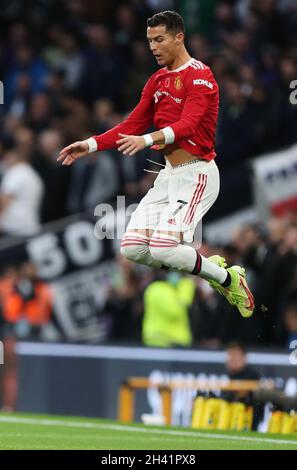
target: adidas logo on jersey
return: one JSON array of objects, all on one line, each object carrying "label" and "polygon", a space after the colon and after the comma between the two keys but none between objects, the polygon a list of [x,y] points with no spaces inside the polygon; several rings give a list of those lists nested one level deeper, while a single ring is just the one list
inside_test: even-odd
[{"label": "adidas logo on jersey", "polygon": [[211,89],[213,89],[213,84],[206,80],[202,79],[194,79],[193,81],[193,85],[204,85]]}]

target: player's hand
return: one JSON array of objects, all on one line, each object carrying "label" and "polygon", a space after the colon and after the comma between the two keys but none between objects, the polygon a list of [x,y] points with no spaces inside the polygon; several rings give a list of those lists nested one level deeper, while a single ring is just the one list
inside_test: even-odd
[{"label": "player's hand", "polygon": [[68,166],[78,159],[87,155],[88,155],[89,150],[87,141],[78,141],[66,147],[61,150],[58,159],[57,157],[57,161],[62,162],[62,165],[64,165]]},{"label": "player's hand", "polygon": [[118,151],[122,152],[124,155],[128,155],[132,156],[138,152],[146,148],[146,144],[145,140],[142,136],[138,136],[126,135],[119,133],[119,136],[123,137],[115,142],[119,145],[118,150]]}]

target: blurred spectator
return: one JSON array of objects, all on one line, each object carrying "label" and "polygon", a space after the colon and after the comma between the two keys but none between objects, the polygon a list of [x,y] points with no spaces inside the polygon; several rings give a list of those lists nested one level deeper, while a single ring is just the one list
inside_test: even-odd
[{"label": "blurred spectator", "polygon": [[[261,377],[257,370],[247,363],[247,353],[244,345],[238,342],[233,342],[227,345],[226,352],[227,356],[226,361],[226,368],[230,380],[260,380]],[[252,393],[241,392],[231,393],[238,401],[242,401],[248,404],[252,404],[254,409],[252,429],[256,430],[263,414],[263,405],[260,405],[256,400],[252,398]]]},{"label": "blurred spectator", "polygon": [[133,41],[131,48],[132,55],[125,82],[126,86],[123,89],[122,96],[123,94],[123,103],[126,109],[131,109],[138,103],[141,92],[147,80],[147,77],[151,75],[153,69],[155,69],[155,65],[152,60],[151,54],[146,43],[142,40]]},{"label": "blurred spectator", "polygon": [[125,64],[120,61],[116,50],[113,46],[111,36],[109,31],[104,25],[93,25],[88,27],[87,32],[87,36],[89,44],[84,56],[84,61],[80,86],[80,90],[81,95],[89,104],[95,100],[103,97],[116,100],[119,95],[124,79]]},{"label": "blurred spectator", "polygon": [[247,364],[247,355],[245,347],[240,343],[236,342],[232,342],[227,345],[226,352],[227,356],[226,361],[226,368],[228,372],[229,378],[232,380],[258,380],[260,377],[259,373],[252,367]]},{"label": "blurred spectator", "polygon": [[201,61],[205,63],[209,63],[211,56],[210,46],[204,36],[197,34],[192,34],[189,38],[189,48],[191,52],[193,57],[199,57]]},{"label": "blurred spectator", "polygon": [[[47,69],[43,61],[36,57],[32,48],[28,44],[24,43],[16,46],[14,52],[14,57],[4,81],[5,85],[5,95],[6,93],[5,103],[8,107],[17,96],[20,91],[20,78],[26,76],[30,86],[30,92],[32,94],[43,91],[45,89],[46,83]],[[29,86],[26,85],[27,92],[29,88]]]},{"label": "blurred spectator", "polygon": [[279,263],[277,269],[277,280],[279,292],[279,296],[278,307],[280,308],[284,305],[287,300],[289,296],[291,296],[293,291],[297,292],[296,291],[296,285],[297,261],[297,223],[289,223],[286,228],[280,249],[280,254]]},{"label": "blurred spectator", "polygon": [[239,164],[236,159],[240,156],[240,165],[246,158],[251,155],[255,138],[255,127],[256,117],[254,110],[246,96],[239,80],[232,79],[224,82],[224,98],[222,102],[220,114],[221,115],[218,130],[217,145],[218,153],[222,159],[222,163],[225,167]]},{"label": "blurred spectator", "polygon": [[28,125],[37,133],[50,127],[52,114],[51,104],[48,95],[45,93],[36,93],[32,99],[30,105],[29,114],[29,118],[27,118]]},{"label": "blurred spectator", "polygon": [[70,173],[64,168],[58,168],[56,162],[60,149],[63,145],[63,139],[60,131],[52,129],[48,129],[40,133],[38,141],[38,149],[34,159],[33,160],[33,165],[40,175],[43,181],[45,188],[46,196],[43,200],[41,214],[43,223],[59,219],[67,215],[66,203],[69,189]]},{"label": "blurred spectator", "polygon": [[94,103],[94,114],[93,112],[94,130],[95,132],[102,133],[113,127],[116,124],[115,119],[116,119],[113,102],[111,100],[102,98]]},{"label": "blurred spectator", "polygon": [[5,169],[0,188],[0,227],[2,234],[10,235],[23,236],[31,235],[37,232],[40,228],[40,209],[44,190],[44,186],[40,177],[32,167],[24,155],[19,153],[16,149],[5,152],[3,161]]},{"label": "blurred spectator", "polygon": [[67,90],[76,90],[79,85],[83,62],[83,56],[77,40],[74,35],[68,34],[63,32],[58,35],[58,47],[47,51],[47,60],[50,66],[55,70],[63,74],[63,84]]},{"label": "blurred spectator", "polygon": [[15,130],[14,135],[15,147],[15,151],[26,160],[30,162],[34,156],[35,148],[34,133],[30,127],[20,127]]},{"label": "blurred spectator", "polygon": [[101,203],[110,202],[118,195],[120,180],[118,168],[115,155],[111,152],[104,152],[97,158],[93,156],[80,160],[73,168],[71,177],[68,204],[68,210],[72,213],[76,213],[86,211],[93,211],[96,206]]},{"label": "blurred spectator", "polygon": [[142,337],[144,345],[158,347],[189,347],[192,343],[192,335],[189,316],[189,309],[193,302],[196,288],[193,280],[189,278],[183,277],[177,272],[171,272],[165,275],[161,273],[162,278],[153,282],[144,290],[144,314],[142,328]]},{"label": "blurred spectator", "polygon": [[[131,5],[125,4],[121,4],[117,7],[115,18],[114,37],[115,43],[119,50],[121,54],[126,54],[124,55],[130,60],[130,45],[137,37],[139,32],[138,29],[138,25],[136,15],[134,10]],[[140,32],[143,34],[143,31]]]},{"label": "blurred spectator", "polygon": [[25,73],[21,73],[16,80],[15,91],[14,95],[11,99],[10,103],[8,105],[8,112],[15,117],[20,118],[24,116],[28,110],[31,96],[31,80],[29,75]]},{"label": "blurred spectator", "polygon": [[235,9],[231,3],[227,1],[223,1],[218,3],[215,9],[215,17],[213,26],[212,37],[214,42],[219,45],[226,42],[230,41],[232,33],[237,32],[240,28],[240,23],[239,19],[236,15]]},{"label": "blurred spectator", "polygon": [[31,263],[25,263],[19,269],[11,267],[6,270],[0,281],[0,301],[1,315],[4,321],[4,330],[3,334],[5,361],[2,379],[2,409],[5,411],[13,411],[16,405],[18,390],[18,363],[15,348],[18,339],[29,339],[34,340],[42,339],[42,327],[47,324],[50,319],[52,311],[52,294],[50,288],[38,278],[35,266]]},{"label": "blurred spectator", "polygon": [[17,338],[40,338],[42,326],[47,324],[50,319],[52,311],[52,295],[50,287],[38,278],[37,270],[34,264],[26,261],[20,268],[17,276],[10,276],[9,282],[4,277],[5,289],[3,287],[2,292],[1,304],[3,317],[7,324],[7,331],[13,331]]},{"label": "blurred spectator", "polygon": [[137,270],[138,266],[129,261],[122,256],[118,256],[118,271],[108,292],[106,304],[104,310],[107,317],[110,321],[110,328],[109,337],[111,340],[124,341],[139,341],[141,333],[141,318],[142,306],[141,293],[142,287],[137,275]]}]

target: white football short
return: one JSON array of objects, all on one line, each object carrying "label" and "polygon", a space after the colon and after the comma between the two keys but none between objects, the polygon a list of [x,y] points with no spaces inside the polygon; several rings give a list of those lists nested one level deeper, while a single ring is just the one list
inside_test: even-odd
[{"label": "white football short", "polygon": [[167,160],[165,168],[160,171],[158,176],[155,181],[154,185],[142,199],[136,209],[132,214],[127,230],[146,229],[165,231],[171,233],[178,232],[182,232],[184,241],[190,243],[195,239],[201,238],[202,223],[200,223],[203,217],[216,200],[219,193],[220,183],[219,172],[216,164],[214,160],[209,162],[201,160],[173,167]]}]

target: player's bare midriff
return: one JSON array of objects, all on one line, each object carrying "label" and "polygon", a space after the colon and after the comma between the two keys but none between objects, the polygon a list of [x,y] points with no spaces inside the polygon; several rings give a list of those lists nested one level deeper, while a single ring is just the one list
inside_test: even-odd
[{"label": "player's bare midriff", "polygon": [[202,160],[201,158],[188,152],[174,144],[170,145],[168,145],[163,151],[166,160],[168,160],[173,167],[181,164],[189,162],[193,160]]}]

